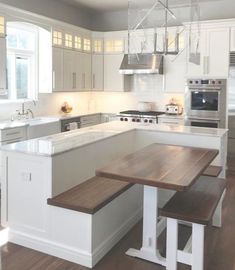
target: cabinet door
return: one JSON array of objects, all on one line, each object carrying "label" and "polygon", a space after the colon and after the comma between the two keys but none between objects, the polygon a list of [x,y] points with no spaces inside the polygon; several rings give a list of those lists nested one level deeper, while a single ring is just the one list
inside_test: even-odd
[{"label": "cabinet door", "polygon": [[76,74],[75,69],[76,71],[75,64],[75,60],[76,62],[75,56],[75,52],[71,50],[64,50],[64,70],[63,74],[64,84],[64,90],[67,91],[73,91],[76,89],[75,74]]},{"label": "cabinet door", "polygon": [[231,35],[230,44],[230,51],[233,51],[234,53],[235,49],[235,27],[233,27],[231,28],[231,32],[230,37]]},{"label": "cabinet door", "polygon": [[86,90],[91,90],[91,75],[92,71],[91,64],[92,58],[91,54],[85,53],[83,53],[83,66],[82,64],[83,70],[82,78],[83,84],[83,89]]},{"label": "cabinet door", "polygon": [[53,92],[59,91],[63,91],[63,49],[59,48],[52,47],[52,53],[53,71]]},{"label": "cabinet door", "polygon": [[7,94],[7,88],[6,71],[6,42],[5,38],[0,38],[0,71],[0,96],[6,96]]},{"label": "cabinet door", "polygon": [[108,54],[104,55],[104,90],[107,91],[124,91],[124,80],[123,75],[120,74],[119,71],[120,66],[123,59],[123,54]]},{"label": "cabinet door", "polygon": [[82,79],[83,80],[82,76],[83,72],[83,53],[79,52],[76,52],[75,57],[75,71],[76,69],[75,81],[76,89],[79,91],[83,90],[83,83]]},{"label": "cabinet door", "polygon": [[184,93],[185,89],[185,84],[186,64],[186,52],[183,51],[180,55],[176,56],[168,55],[164,57],[164,87],[166,92],[173,92]]},{"label": "cabinet door", "polygon": [[167,118],[169,117],[160,118],[159,116],[158,121],[158,123],[161,124],[169,124],[180,125],[184,125],[184,119],[180,119],[171,117]]},{"label": "cabinet door", "polygon": [[104,89],[104,56],[101,54],[93,54],[92,57],[92,90],[97,91],[103,91]]},{"label": "cabinet door", "polygon": [[[138,34],[132,34],[129,44],[130,48],[130,53],[134,54],[135,53],[152,53],[154,50],[154,34],[151,35],[149,34],[145,36]],[[127,52],[128,54],[128,51]]]},{"label": "cabinet door", "polygon": [[212,29],[208,30],[207,35],[207,47],[208,55],[207,53],[208,59],[207,57],[206,71],[206,75],[211,76],[222,77],[226,77],[228,76],[229,64],[229,29],[223,28],[219,29]]},{"label": "cabinet door", "polygon": [[[200,33],[200,38],[198,41],[198,33],[197,31],[190,33],[192,34],[188,33],[188,42],[192,44],[188,46],[187,53],[187,59],[186,64],[187,62],[186,73],[187,77],[200,77],[204,75],[205,75],[206,47],[207,41],[206,37],[207,33],[206,30],[201,30]],[[191,36],[191,41],[190,39],[189,41],[190,37]]]}]

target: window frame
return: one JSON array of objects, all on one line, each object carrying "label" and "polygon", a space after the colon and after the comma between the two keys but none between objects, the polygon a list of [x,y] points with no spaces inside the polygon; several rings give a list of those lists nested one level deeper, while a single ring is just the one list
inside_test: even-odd
[{"label": "window frame", "polygon": [[[8,103],[15,103],[13,102],[20,103],[26,101],[38,100],[39,88],[39,35],[39,31],[38,26],[33,24],[22,21],[7,21],[6,24],[6,34],[8,27],[16,28],[20,30],[28,31],[35,34],[35,46],[34,50],[21,49],[9,48],[6,40],[6,52],[7,62],[6,60],[7,73],[9,73],[8,66],[8,55],[14,58],[14,80],[14,84],[13,93],[8,87],[8,99],[0,99],[0,102]],[[29,72],[30,84],[28,89],[27,98],[23,98],[17,99],[16,94],[17,96],[16,81],[16,58],[18,57],[25,58],[29,58],[30,62],[30,68],[31,72]]]}]

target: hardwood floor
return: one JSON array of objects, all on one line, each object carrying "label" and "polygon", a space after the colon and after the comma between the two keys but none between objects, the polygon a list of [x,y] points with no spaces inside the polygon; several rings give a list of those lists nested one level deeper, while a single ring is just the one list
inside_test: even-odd
[{"label": "hardwood floor", "polygon": [[[235,270],[235,174],[229,173],[228,176],[228,189],[224,203],[223,216],[223,226],[221,229],[210,227],[206,228],[205,253],[205,270]],[[2,266],[1,270],[84,270],[89,268],[84,267],[47,255],[16,245],[9,243],[1,248],[2,262]],[[141,244],[141,224],[139,224],[118,243],[93,269],[96,270],[161,270],[166,268],[138,259],[129,257],[125,255],[125,251],[130,247],[139,248]],[[189,233],[189,228],[182,226],[180,229],[180,245],[182,245]],[[164,242],[165,235],[163,234],[159,240],[159,245],[162,253],[165,253]],[[191,268],[187,266],[179,265],[179,270],[187,270]]]}]

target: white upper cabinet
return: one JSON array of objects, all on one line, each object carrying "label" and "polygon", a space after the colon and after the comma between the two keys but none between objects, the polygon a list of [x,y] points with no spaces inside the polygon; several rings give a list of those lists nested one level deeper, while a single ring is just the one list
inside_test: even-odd
[{"label": "white upper cabinet", "polygon": [[76,86],[76,67],[75,62],[76,64],[75,52],[71,50],[64,50],[63,55],[63,67],[64,71],[63,72],[63,76],[64,90],[67,91],[75,91],[77,87]]},{"label": "white upper cabinet", "polygon": [[69,29],[63,30],[59,28],[53,28],[52,34],[53,54],[53,91],[67,91],[65,92],[74,91],[86,91],[91,90],[91,80],[92,74],[91,59],[92,58],[91,53],[92,48],[91,37],[86,32],[86,34],[75,31],[73,29]]},{"label": "white upper cabinet", "polygon": [[230,31],[231,38],[230,39],[230,51],[233,51],[234,53],[235,49],[235,27],[232,27]]},{"label": "white upper cabinet", "polygon": [[104,44],[103,33],[95,32],[93,33],[92,46],[92,90],[95,91],[103,91],[104,89]]},{"label": "white upper cabinet", "polygon": [[[228,77],[229,61],[229,48],[230,44],[229,33],[229,28],[212,28],[210,29],[202,29],[201,31],[199,44],[192,44],[195,46],[199,46],[200,58],[200,64],[198,65],[188,62],[187,71],[187,77],[205,76],[216,77]],[[191,57],[195,57],[188,52],[188,59]]]},{"label": "white upper cabinet", "polygon": [[[124,76],[119,73],[120,66],[123,59],[125,47],[124,39],[125,40],[124,36],[119,34],[121,33],[110,32],[104,39],[104,91],[115,91],[120,92],[125,91],[124,86]],[[116,34],[118,33],[119,35]]]},{"label": "white upper cabinet", "polygon": [[[186,43],[186,33],[184,32],[178,36],[179,41],[178,46],[176,41],[177,35],[180,31],[180,30],[174,27],[174,28],[169,29],[168,34],[168,51],[171,52],[179,51],[178,55],[165,55],[164,58],[164,89],[166,92],[175,93],[173,92],[180,93],[184,93],[185,89],[186,62],[187,58],[186,55],[186,51],[184,50]],[[158,39],[159,40],[161,40],[161,43],[158,42],[158,49],[163,50],[164,41],[163,37],[160,39],[161,35],[160,35]]]},{"label": "white upper cabinet", "polygon": [[91,74],[92,70],[91,66],[92,62],[92,58],[91,54],[86,53],[82,53],[82,90],[91,90]]},{"label": "white upper cabinet", "polygon": [[[152,53],[154,50],[154,33],[148,33],[145,35],[142,34],[144,33],[140,33],[136,32],[138,33],[132,33],[130,37],[129,43],[130,49],[129,47],[129,52],[133,54],[136,53]],[[126,53],[128,53],[128,40],[127,38],[126,45]]]},{"label": "white upper cabinet", "polygon": [[103,91],[104,89],[104,55],[102,54],[94,54],[93,52],[92,59],[92,90],[97,91]]},{"label": "white upper cabinet", "polygon": [[104,56],[104,90],[107,91],[124,91],[124,76],[119,73],[119,69],[122,61],[123,59],[123,54],[107,54],[105,55]]},{"label": "white upper cabinet", "polygon": [[0,15],[0,54],[0,96],[6,96],[7,94],[7,81],[6,64],[6,38],[5,23],[5,19],[4,17]]},{"label": "white upper cabinet", "polygon": [[0,71],[0,96],[6,96],[7,94],[7,82],[6,65],[6,39],[4,37],[0,37]]},{"label": "white upper cabinet", "polygon": [[60,48],[54,48],[56,47],[52,48],[52,61],[53,71],[52,78],[53,92],[62,91],[63,91],[63,69],[64,65],[63,60],[63,50]]},{"label": "white upper cabinet", "polygon": [[208,59],[207,60],[208,62],[206,68],[206,75],[219,77],[220,76],[224,77],[228,77],[229,71],[229,44],[230,46],[229,39],[229,29],[225,28],[227,29],[215,29],[208,31],[207,40],[207,55]]},{"label": "white upper cabinet", "polygon": [[167,92],[174,93],[172,92],[180,93],[184,93],[185,89],[185,84],[186,64],[186,52],[184,51],[176,57],[175,55],[168,55],[164,56],[164,88],[166,92]]}]

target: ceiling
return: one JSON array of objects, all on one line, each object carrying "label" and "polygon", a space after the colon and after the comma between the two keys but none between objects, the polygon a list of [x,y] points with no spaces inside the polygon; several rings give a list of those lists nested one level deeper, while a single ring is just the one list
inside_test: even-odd
[{"label": "ceiling", "polygon": [[[91,11],[103,12],[107,12],[125,10],[128,8],[128,0],[58,0],[64,2],[65,2],[71,5],[73,5],[79,7],[84,7],[90,10]],[[203,4],[210,2],[211,6],[211,8],[216,8],[217,3],[222,2],[234,3],[234,0],[199,0],[200,3]],[[167,0],[169,1],[169,5],[184,5],[190,4],[191,0]],[[154,0],[132,0],[132,2],[137,3],[138,3],[138,6],[145,5],[147,4],[145,3],[150,3],[150,4],[154,3]],[[162,0],[163,3],[166,0]],[[197,0],[192,0],[192,1],[196,1]]]}]

